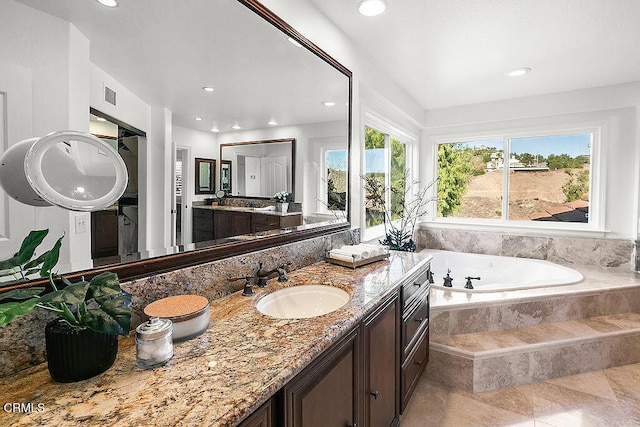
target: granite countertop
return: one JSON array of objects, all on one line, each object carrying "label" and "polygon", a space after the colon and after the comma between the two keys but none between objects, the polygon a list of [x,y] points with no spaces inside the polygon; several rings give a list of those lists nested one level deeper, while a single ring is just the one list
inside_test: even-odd
[{"label": "granite countertop", "polygon": [[[249,415],[345,333],[353,327],[385,297],[399,287],[401,279],[412,273],[430,257],[418,253],[392,252],[390,258],[354,270],[322,262],[291,272],[287,283],[271,279],[267,288],[257,289],[254,297],[242,297],[239,292],[211,302],[211,321],[207,331],[194,339],[174,345],[174,357],[164,366],[151,370],[139,369],[135,363],[135,347],[133,338],[121,338],[117,360],[108,371],[88,380],[67,384],[56,383],[49,377],[46,362],[0,380],[0,393],[3,403],[32,403],[33,413],[0,412],[0,425],[22,426],[41,425],[101,425],[120,426],[143,425],[165,426],[184,425],[233,426]],[[279,288],[306,284],[330,284],[344,289],[353,296],[344,307],[326,315],[309,319],[278,319],[262,315],[255,308],[256,303],[267,294]]]},{"label": "granite countertop", "polygon": [[220,206],[200,205],[196,205],[192,207],[195,209],[202,209],[224,211],[229,211],[246,212],[277,216],[287,216],[302,215],[302,212],[288,212],[284,213],[279,211],[273,210],[263,210],[259,208],[248,207],[230,206]]}]

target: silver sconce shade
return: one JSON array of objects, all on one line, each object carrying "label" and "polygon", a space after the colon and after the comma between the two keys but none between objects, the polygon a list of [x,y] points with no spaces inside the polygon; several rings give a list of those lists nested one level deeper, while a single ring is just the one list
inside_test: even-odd
[{"label": "silver sconce shade", "polygon": [[89,134],[75,131],[61,131],[52,133],[42,138],[31,138],[18,142],[5,151],[0,158],[0,184],[6,193],[20,202],[34,206],[45,206],[56,205],[73,211],[92,211],[106,208],[114,204],[124,193],[128,180],[126,165],[116,150],[109,144]]}]

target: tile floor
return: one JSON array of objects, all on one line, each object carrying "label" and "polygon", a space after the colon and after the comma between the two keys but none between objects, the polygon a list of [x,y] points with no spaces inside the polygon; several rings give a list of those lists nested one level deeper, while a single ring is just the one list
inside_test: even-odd
[{"label": "tile floor", "polygon": [[431,382],[424,374],[401,420],[401,427],[413,427],[450,426],[454,427],[477,426],[579,427],[586,426],[627,427],[640,426],[640,363],[598,371],[548,380],[542,382],[473,394]]}]

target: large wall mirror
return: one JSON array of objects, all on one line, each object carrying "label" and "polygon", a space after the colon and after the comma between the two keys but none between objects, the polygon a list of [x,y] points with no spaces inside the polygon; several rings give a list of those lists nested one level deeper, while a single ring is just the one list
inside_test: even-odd
[{"label": "large wall mirror", "polygon": [[[337,181],[340,193],[347,194],[351,111],[351,72],[255,0],[193,0],[186,4],[172,0],[138,0],[107,8],[92,0],[5,0],[0,7],[0,64],[0,106],[1,129],[8,129],[1,141],[3,150],[22,139],[71,128],[92,133],[117,148],[127,167],[130,181],[122,199],[104,212],[75,214],[56,208],[22,208],[3,198],[5,217],[0,218],[0,232],[10,244],[0,247],[0,256],[10,256],[29,229],[51,228],[51,239],[65,233],[59,273],[117,270],[125,279],[247,252],[348,228],[348,203],[337,207],[329,202]],[[271,236],[193,243],[193,207],[209,203],[210,194],[223,194],[237,205],[243,197],[272,197],[275,189],[295,192],[295,200],[302,205],[303,225]],[[284,157],[286,178],[258,192],[249,191],[240,175],[252,153],[233,153],[234,147],[264,149],[271,145],[254,143],[273,140],[271,148],[283,146],[286,154],[264,152],[252,157]],[[92,251],[96,243],[93,228],[85,232],[72,226],[85,220],[99,229],[98,221],[108,221],[111,241],[103,242],[113,253]],[[209,184],[213,193],[200,194],[196,186],[195,158],[212,159]],[[99,260],[88,253],[101,253]]]}]

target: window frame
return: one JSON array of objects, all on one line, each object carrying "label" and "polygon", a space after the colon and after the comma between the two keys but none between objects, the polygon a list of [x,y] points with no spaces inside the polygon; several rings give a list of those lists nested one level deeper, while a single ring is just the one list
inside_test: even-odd
[{"label": "window frame", "polygon": [[[362,143],[361,141],[362,157],[361,168],[363,175],[366,171],[365,140],[365,127],[370,127],[381,133],[385,136],[385,187],[389,190],[391,181],[391,159],[390,152],[392,139],[398,140],[405,145],[405,165],[409,172],[407,178],[407,184],[411,186],[411,182],[418,178],[420,174],[415,168],[413,161],[417,144],[418,137],[390,122],[376,115],[370,113],[366,113],[362,126]],[[361,201],[362,211],[360,220],[362,236],[362,240],[366,241],[384,237],[385,231],[385,223],[370,227],[366,227],[366,194],[362,190]],[[391,202],[390,191],[386,191],[385,198],[385,202],[388,206]],[[412,186],[409,190],[409,196],[414,196],[416,189]],[[362,186],[362,180],[358,183]]]},{"label": "window frame", "polygon": [[[430,178],[435,180],[438,176],[438,145],[465,142],[475,142],[503,140],[503,156],[507,159],[511,157],[511,139],[555,136],[587,133],[592,134],[590,166],[589,223],[569,222],[535,221],[508,219],[509,189],[509,168],[504,168],[503,172],[502,197],[502,214],[500,219],[439,217],[437,213],[437,202],[434,202],[429,221],[434,224],[445,225],[470,225],[484,227],[498,227],[502,229],[525,229],[534,231],[544,231],[551,230],[584,233],[601,233],[606,232],[605,227],[604,202],[605,175],[601,169],[606,163],[602,146],[602,137],[605,133],[603,123],[576,123],[565,125],[538,126],[525,129],[503,129],[498,131],[467,133],[459,135],[439,137],[432,140],[432,160],[433,170]],[[434,190],[437,195],[437,183]]]}]

